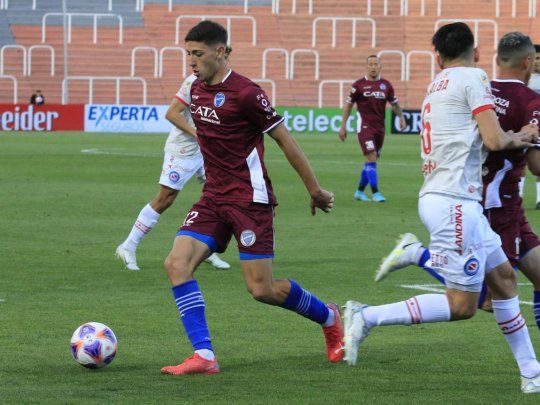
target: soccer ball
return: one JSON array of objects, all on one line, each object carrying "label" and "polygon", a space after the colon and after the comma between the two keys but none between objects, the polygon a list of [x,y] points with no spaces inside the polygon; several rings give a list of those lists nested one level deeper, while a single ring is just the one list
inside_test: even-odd
[{"label": "soccer ball", "polygon": [[72,336],[70,344],[71,349],[71,353],[75,361],[87,368],[96,369],[104,367],[111,363],[117,352],[117,340],[115,335],[111,329],[102,323],[94,322],[89,322],[82,325],[76,329]]}]

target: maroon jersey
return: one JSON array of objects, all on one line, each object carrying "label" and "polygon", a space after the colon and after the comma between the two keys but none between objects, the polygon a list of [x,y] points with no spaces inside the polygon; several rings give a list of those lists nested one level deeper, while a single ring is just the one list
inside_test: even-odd
[{"label": "maroon jersey", "polygon": [[384,132],[385,124],[385,108],[387,102],[394,103],[398,101],[395,96],[393,87],[390,82],[382,78],[376,81],[371,81],[365,77],[356,81],[352,86],[346,102],[350,104],[356,103],[359,116],[359,120],[358,124],[359,132],[363,129],[371,129]]},{"label": "maroon jersey", "polygon": [[214,85],[207,85],[198,80],[193,82],[190,93],[191,99],[189,108],[197,130],[198,140],[204,160],[206,179],[202,195],[218,203],[235,202],[254,202],[274,205],[277,204],[263,159],[264,153],[263,135],[284,120],[274,110],[264,91],[249,79],[230,70],[221,83]]},{"label": "maroon jersey", "polygon": [[[519,194],[519,182],[526,166],[525,149],[491,152],[489,153],[483,167],[483,185],[484,199],[483,204],[485,209],[500,207],[518,206],[522,203]],[[502,130],[519,132],[522,127],[530,123],[538,124],[540,120],[540,95],[536,93],[518,80],[493,80],[491,84],[496,110]]]}]

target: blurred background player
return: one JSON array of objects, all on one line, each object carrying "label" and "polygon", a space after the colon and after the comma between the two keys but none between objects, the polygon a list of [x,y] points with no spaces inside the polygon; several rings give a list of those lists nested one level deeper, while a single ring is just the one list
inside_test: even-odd
[{"label": "blurred background player", "polygon": [[384,142],[385,132],[385,112],[386,102],[390,103],[395,114],[400,118],[400,130],[406,129],[406,122],[394,92],[394,88],[388,80],[381,78],[381,60],[375,55],[371,55],[366,59],[367,65],[367,75],[353,84],[344,106],[341,127],[339,131],[339,137],[343,142],[347,137],[347,121],[354,103],[356,103],[358,119],[357,128],[359,142],[366,160],[359,181],[358,188],[354,196],[354,200],[370,201],[364,191],[367,185],[371,185],[373,201],[384,203],[385,199],[378,188],[377,162]]},{"label": "blurred background player", "polygon": [[201,198],[189,211],[165,263],[173,294],[187,336],[195,353],[178,365],[163,367],[161,373],[174,375],[197,374],[217,374],[220,370],[206,321],[204,297],[193,275],[201,262],[211,252],[224,251],[232,236],[236,238],[245,283],[248,291],[257,301],[291,310],[322,326],[326,341],[328,361],[339,362],[342,358],[342,324],[336,304],[326,304],[292,280],[273,278],[272,265],[274,254],[274,208],[277,204],[264,162],[264,132],[274,139],[302,180],[311,198],[311,210],[314,215],[317,208],[329,213],[333,206],[333,194],[321,188],[306,157],[283,123],[283,118],[276,113],[264,91],[252,81],[227,68],[225,53],[228,34],[222,26],[212,21],[203,21],[190,29],[185,38],[189,64],[197,78],[183,102],[189,107],[196,126],[199,143],[204,158],[207,178]]},{"label": "blurred background player", "polygon": [[[540,241],[528,223],[523,207],[518,184],[521,175],[527,166],[533,174],[540,175],[540,148],[530,148],[495,152],[490,152],[483,166],[483,199],[484,213],[494,231],[501,237],[503,250],[514,268],[518,267],[533,284],[533,310],[537,326],[540,330]],[[513,32],[503,36],[499,43],[497,53],[497,62],[499,66],[499,78],[491,82],[498,119],[503,130],[517,132],[524,126],[530,123],[538,124],[540,117],[540,94],[534,92],[525,86],[532,71],[532,57],[534,50],[530,38],[521,33]],[[429,252],[425,253],[416,237],[411,234],[405,234],[398,243],[397,247],[382,264],[375,281],[379,281],[390,272],[416,263],[443,282],[430,268],[424,266],[430,256]],[[481,294],[479,305],[486,310],[491,310],[491,294]],[[423,255],[422,263],[418,262]]]},{"label": "blurred background player", "polygon": [[[481,171],[485,155],[485,147],[491,150],[522,149],[533,145],[520,139],[530,140],[538,134],[538,127],[527,126],[524,132],[510,135],[502,130],[498,121],[487,75],[483,70],[474,67],[479,55],[474,46],[474,36],[466,24],[459,22],[440,27],[432,39],[441,71],[430,84],[422,106],[422,154],[425,180],[419,194],[419,215],[430,234],[431,268],[444,278],[446,285],[446,294],[422,294],[400,302],[385,305],[369,306],[352,301],[347,302],[345,316],[345,360],[350,364],[356,364],[359,346],[374,327],[385,325],[406,325],[433,322],[444,322],[468,319],[474,316],[484,279],[491,289],[494,315],[518,364],[521,376],[521,389],[523,393],[540,393],[540,367],[533,349],[525,320],[521,314],[516,288],[516,276],[501,247],[501,239],[490,227],[482,211],[482,184]],[[424,255],[421,249],[417,249],[418,254]]]},{"label": "blurred background player", "polygon": [[[143,237],[147,235],[157,223],[161,214],[173,204],[179,192],[194,174],[201,185],[205,180],[205,175],[202,155],[196,137],[196,131],[189,111],[183,101],[189,93],[192,83],[196,80],[196,76],[190,75],[184,82],[167,110],[166,117],[173,125],[164,147],[164,156],[162,172],[159,181],[160,186],[157,196],[141,210],[130,232],[125,241],[117,247],[116,254],[129,270],[139,270],[136,258],[136,250]],[[229,269],[230,265],[221,259],[216,253],[213,253],[205,260],[218,269]],[[232,51],[228,48],[228,54]]]},{"label": "blurred background player", "polygon": [[30,102],[31,105],[41,105],[45,104],[45,99],[43,94],[41,90],[36,90],[36,92],[35,93],[31,95]]},{"label": "blurred background player", "polygon": [[[534,70],[528,83],[529,88],[536,92],[536,93],[540,93],[540,44],[534,44],[535,49]],[[540,177],[536,177],[536,209],[540,211]],[[524,176],[521,187],[523,188],[524,180]]]}]

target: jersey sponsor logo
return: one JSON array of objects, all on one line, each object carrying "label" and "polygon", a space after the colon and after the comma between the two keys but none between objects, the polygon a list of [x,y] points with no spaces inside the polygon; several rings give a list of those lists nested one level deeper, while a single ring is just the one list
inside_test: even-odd
[{"label": "jersey sponsor logo", "polygon": [[173,183],[177,183],[179,181],[180,177],[179,173],[175,171],[173,171],[169,173],[169,180]]},{"label": "jersey sponsor logo", "polygon": [[385,99],[386,97],[385,93],[381,91],[365,91],[363,94],[364,97],[371,97],[379,99]]},{"label": "jersey sponsor logo", "polygon": [[380,89],[384,91],[386,89],[386,85],[383,83],[380,84]]},{"label": "jersey sponsor logo", "polygon": [[453,206],[453,210],[455,227],[455,245],[458,247],[457,252],[462,255],[463,247],[463,218],[462,205],[458,204]]},{"label": "jersey sponsor logo", "polygon": [[510,105],[510,101],[500,97],[493,97],[493,100],[495,104],[495,108],[497,115],[506,115],[507,111],[507,109]]},{"label": "jersey sponsor logo", "polygon": [[472,276],[476,275],[478,272],[480,268],[480,264],[479,260],[473,257],[466,262],[464,266],[464,271],[467,275]]},{"label": "jersey sponsor logo", "polygon": [[224,93],[220,92],[216,94],[214,98],[214,106],[218,108],[224,105],[226,98]]},{"label": "jersey sponsor logo", "polygon": [[252,246],[256,241],[256,236],[254,231],[250,230],[243,230],[240,236],[240,241],[243,246],[248,247]]},{"label": "jersey sponsor logo", "polygon": [[200,120],[211,123],[216,124],[220,124],[220,120],[215,110],[209,107],[203,106],[198,106],[191,103],[190,109],[191,114],[198,116]]}]

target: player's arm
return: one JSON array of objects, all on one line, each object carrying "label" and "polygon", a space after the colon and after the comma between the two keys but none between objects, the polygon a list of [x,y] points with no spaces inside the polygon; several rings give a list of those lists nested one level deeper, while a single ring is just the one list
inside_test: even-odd
[{"label": "player's arm", "polygon": [[171,103],[166,113],[165,118],[170,122],[176,127],[185,133],[196,137],[196,129],[192,126],[191,126],[182,113],[188,106],[176,98],[174,98]]},{"label": "player's arm", "polygon": [[330,212],[333,206],[334,197],[332,193],[321,188],[306,156],[296,141],[291,135],[283,123],[280,123],[270,130],[269,134],[276,142],[281,149],[291,165],[299,175],[311,197],[311,213],[314,215],[317,207],[325,212]]},{"label": "player's arm", "polygon": [[344,107],[343,109],[341,126],[339,132],[339,138],[344,142],[347,137],[347,122],[352,110],[353,104],[348,102],[346,102]]},{"label": "player's arm", "polygon": [[403,131],[407,126],[407,124],[405,118],[403,114],[403,111],[401,107],[397,101],[395,103],[391,103],[391,108],[395,115],[399,117],[400,121],[400,130]]},{"label": "player's arm", "polygon": [[538,129],[535,129],[531,126],[523,127],[521,131],[517,133],[507,133],[501,128],[495,111],[491,108],[479,112],[475,115],[475,119],[478,125],[482,139],[487,149],[491,151],[496,151],[508,149],[520,149],[534,146],[529,142],[537,135]]}]

